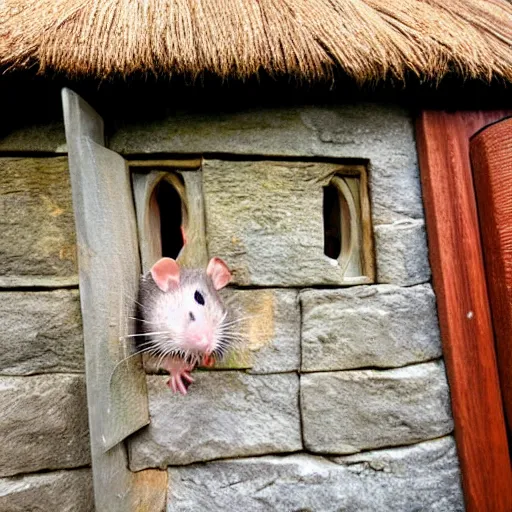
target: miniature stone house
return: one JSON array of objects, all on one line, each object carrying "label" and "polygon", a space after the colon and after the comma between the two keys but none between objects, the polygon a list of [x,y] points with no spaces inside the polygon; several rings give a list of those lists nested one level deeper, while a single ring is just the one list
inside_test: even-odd
[{"label": "miniature stone house", "polygon": [[[509,341],[512,307],[500,342],[498,315],[492,317],[493,283],[506,281],[485,274],[484,249],[500,237],[485,229],[494,194],[476,196],[492,182],[485,158],[476,180],[470,159],[470,140],[478,131],[510,115],[503,85],[512,82],[510,2],[468,2],[337,0],[116,2],[91,0],[48,2],[7,0],[0,5],[0,67],[4,106],[0,128],[0,414],[0,512],[53,511],[355,511],[508,511],[512,509],[509,445],[512,413]],[[133,316],[139,276],[161,255],[177,257],[183,266],[204,266],[212,255],[225,259],[234,279],[222,297],[244,319],[239,326],[244,345],[221,365],[194,370],[195,381],[185,397],[172,394],[154,362],[135,353]]]},{"label": "miniature stone house", "polygon": [[[164,377],[147,364],[147,395],[150,423],[125,441],[130,472],[152,489],[150,501],[158,510],[166,501],[168,510],[226,510],[336,510],[341,502],[349,510],[409,510],[418,506],[448,510],[463,510],[447,382],[442,357],[435,298],[431,285],[414,135],[410,112],[396,106],[362,105],[265,110],[223,118],[167,118],[147,126],[118,121],[109,141],[110,151],[123,155],[134,190],[128,196],[139,226],[136,234],[144,270],[162,253],[161,229],[148,218],[155,214],[147,207],[159,189],[158,220],[170,228],[183,222],[187,240],[180,257],[183,265],[202,265],[213,255],[224,258],[234,273],[233,284],[224,292],[225,300],[249,319],[242,326],[248,342],[242,354],[215,369],[195,371],[196,380],[186,397],[172,395]],[[3,158],[14,191],[22,176],[49,176],[46,193],[39,183],[31,199],[44,222],[29,227],[42,246],[52,248],[55,262],[47,268],[29,262],[26,270],[13,265],[4,278],[67,287],[60,291],[6,292],[5,312],[23,340],[42,339],[38,350],[32,345],[3,364],[12,375],[41,374],[33,377],[11,377],[18,403],[26,385],[28,402],[49,387],[64,397],[53,406],[63,415],[72,407],[80,412],[80,422],[63,420],[63,437],[42,443],[49,454],[36,452],[34,464],[13,457],[21,447],[14,445],[5,457],[17,463],[5,475],[6,500],[29,500],[13,475],[41,469],[68,470],[23,477],[27,488],[54,494],[59,485],[76,489],[69,502],[88,510],[83,494],[91,491],[80,475],[80,483],[71,480],[89,463],[82,376],[77,290],[68,289],[77,280],[72,250],[62,251],[74,238],[70,189],[51,184],[68,182],[66,157]],[[340,218],[338,238],[356,237],[357,250],[351,253],[351,268],[344,263],[341,238],[338,259],[325,254],[331,215],[325,211],[327,192],[333,177],[357,179],[357,208],[353,234]],[[19,326],[19,310],[35,303],[41,312],[58,306],[64,316],[55,326]],[[12,261],[35,252],[12,243]],[[170,185],[163,191],[180,206],[166,209],[161,183]],[[41,435],[33,424],[26,435],[32,440]],[[52,382],[53,371],[72,373]],[[48,353],[47,339],[61,347]],[[61,134],[52,150],[63,151]],[[23,222],[12,208],[12,222]],[[76,455],[66,448],[72,441]],[[13,428],[7,417],[4,429]]]}]

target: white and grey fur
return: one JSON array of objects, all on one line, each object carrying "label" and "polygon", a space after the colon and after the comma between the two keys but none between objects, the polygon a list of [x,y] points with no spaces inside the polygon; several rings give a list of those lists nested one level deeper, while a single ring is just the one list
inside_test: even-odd
[{"label": "white and grey fur", "polygon": [[[224,305],[211,279],[204,270],[180,268],[180,284],[174,289],[164,292],[157,286],[150,271],[141,277],[137,305],[138,332],[148,335],[137,338],[138,351],[146,352],[160,359],[168,356],[181,358],[191,364],[198,364],[206,354],[199,349],[194,350],[186,340],[187,326],[202,314],[204,319],[212,329],[214,337],[214,348],[210,355],[216,360],[222,360],[232,347],[235,336],[230,332],[235,320],[233,314]],[[197,291],[204,298],[204,305],[199,304],[194,298]]]}]

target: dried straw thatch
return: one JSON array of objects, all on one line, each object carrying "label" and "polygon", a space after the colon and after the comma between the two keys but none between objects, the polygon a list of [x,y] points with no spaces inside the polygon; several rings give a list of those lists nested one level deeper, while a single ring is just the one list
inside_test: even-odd
[{"label": "dried straw thatch", "polygon": [[4,0],[0,5],[0,67],[19,69],[37,65],[41,71],[54,70],[74,75],[110,76],[116,74],[146,73],[196,75],[207,71],[223,77],[247,77],[263,71],[275,75],[292,75],[312,80],[332,75],[337,68],[361,82],[391,77],[400,79],[411,72],[423,79],[436,80],[452,72],[464,77],[491,79],[496,76],[512,82],[512,5],[510,0]]}]

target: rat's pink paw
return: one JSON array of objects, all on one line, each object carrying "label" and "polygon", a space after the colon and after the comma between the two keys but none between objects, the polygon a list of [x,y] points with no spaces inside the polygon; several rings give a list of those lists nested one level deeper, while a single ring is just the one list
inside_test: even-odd
[{"label": "rat's pink paw", "polygon": [[187,387],[183,380],[189,381],[187,382],[191,384],[194,380],[187,371],[182,374],[174,375],[168,380],[167,384],[175,393],[179,392],[184,395],[188,394],[187,393]]},{"label": "rat's pink paw", "polygon": [[187,385],[184,381],[191,383],[195,381],[190,374],[194,367],[193,365],[188,364],[181,360],[173,358],[168,358],[162,366],[171,374],[167,384],[175,393],[179,392],[185,396],[187,393]]}]

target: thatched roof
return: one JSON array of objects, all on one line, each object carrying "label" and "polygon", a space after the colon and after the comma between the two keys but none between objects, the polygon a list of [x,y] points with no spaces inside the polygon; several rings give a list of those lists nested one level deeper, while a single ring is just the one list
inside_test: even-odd
[{"label": "thatched roof", "polygon": [[275,75],[291,75],[310,80],[331,76],[338,69],[361,82],[386,78],[402,78],[411,72],[422,79],[437,80],[450,72],[465,77],[490,79],[496,76],[512,82],[512,3],[508,0],[4,0],[0,5],[0,66],[4,69],[22,69],[36,65],[42,71],[61,71],[71,75],[104,77],[137,73],[178,74],[193,77],[205,72],[225,77],[247,77],[263,72]]}]

